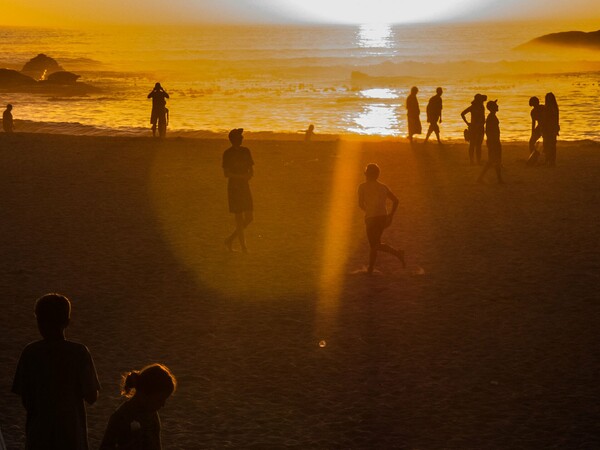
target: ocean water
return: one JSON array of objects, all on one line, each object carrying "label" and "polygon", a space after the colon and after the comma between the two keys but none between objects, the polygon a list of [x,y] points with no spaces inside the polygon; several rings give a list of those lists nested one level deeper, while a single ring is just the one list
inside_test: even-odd
[{"label": "ocean water", "polygon": [[238,126],[253,131],[296,132],[313,123],[317,133],[373,135],[402,137],[406,135],[405,99],[412,85],[418,85],[423,124],[427,100],[439,85],[444,87],[443,138],[461,139],[464,126],[459,114],[478,92],[499,100],[503,140],[528,139],[530,127],[528,97],[554,91],[561,110],[561,139],[600,139],[600,129],[597,125],[597,100],[600,95],[600,52],[522,52],[513,48],[539,35],[565,30],[552,23],[513,24],[310,26],[256,26],[152,27],[63,30],[0,27],[0,67],[20,69],[27,60],[42,52],[56,59],[65,69],[81,75],[81,81],[100,88],[98,93],[74,96],[66,92],[31,94],[0,91],[0,104],[13,103],[15,119],[56,124],[74,123],[92,126],[103,132],[124,131],[147,133],[151,105],[146,96],[157,80],[169,91],[170,130],[197,130],[224,131]]}]

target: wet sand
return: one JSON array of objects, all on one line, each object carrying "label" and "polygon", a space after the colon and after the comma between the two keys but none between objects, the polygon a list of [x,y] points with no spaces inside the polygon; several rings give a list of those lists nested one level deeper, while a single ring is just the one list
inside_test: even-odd
[{"label": "wet sand", "polygon": [[[600,143],[559,143],[556,168],[526,168],[527,144],[504,144],[505,185],[498,186],[491,171],[484,186],[474,183],[481,168],[470,166],[464,143],[410,147],[406,142],[303,142],[299,140],[247,140],[257,165],[252,185],[256,217],[247,232],[250,255],[226,252],[222,242],[234,225],[226,206],[226,184],[219,163],[227,142],[222,139],[166,139],[30,134],[0,135],[0,184],[1,306],[4,318],[0,338],[0,426],[9,449],[23,447],[24,410],[10,389],[14,368],[23,345],[38,338],[32,311],[34,298],[55,290],[72,298],[74,311],[68,337],[89,346],[103,387],[99,401],[88,409],[90,448],[97,448],[110,413],[118,406],[119,373],[157,361],[167,364],[179,379],[179,389],[161,412],[164,448],[402,448],[413,449],[600,448],[599,329],[600,255],[599,211]],[[375,276],[364,275],[368,247],[354,193],[367,162],[377,162],[382,168],[381,178],[400,198],[399,214],[383,238],[406,251],[407,269],[388,255],[380,255]]]}]

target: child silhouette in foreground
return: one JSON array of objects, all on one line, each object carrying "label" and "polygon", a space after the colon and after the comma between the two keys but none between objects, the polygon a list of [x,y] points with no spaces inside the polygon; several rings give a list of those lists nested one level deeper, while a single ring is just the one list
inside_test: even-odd
[{"label": "child silhouette in foreground", "polygon": [[[377,256],[378,251],[392,254],[400,260],[405,268],[404,252],[393,248],[387,244],[381,243],[381,237],[385,229],[391,225],[393,217],[397,209],[399,203],[398,199],[387,186],[379,182],[380,169],[378,165],[372,163],[367,165],[365,172],[366,181],[359,186],[358,191],[358,195],[359,207],[365,211],[365,218],[366,232],[370,247],[369,264],[367,271],[370,275],[373,271]],[[392,201],[392,210],[388,213],[386,204],[388,199]]]},{"label": "child silhouette in foreground", "polygon": [[491,167],[495,168],[499,185],[503,183],[501,170],[502,166],[502,160],[501,155],[502,151],[500,139],[500,134],[499,121],[496,115],[498,109],[497,100],[493,101],[489,101],[486,106],[489,112],[485,124],[486,143],[488,148],[488,160],[476,182],[482,183],[486,173]]},{"label": "child silhouette in foreground", "polygon": [[225,178],[228,178],[228,197],[229,211],[235,215],[236,227],[235,231],[225,240],[225,244],[229,251],[232,251],[233,242],[237,238],[244,253],[248,253],[247,252],[244,230],[253,220],[253,201],[249,185],[249,180],[254,176],[253,167],[254,163],[249,149],[241,146],[243,139],[243,128],[230,130],[229,139],[232,145],[223,153],[222,166]]},{"label": "child silhouette in foreground", "polygon": [[64,296],[59,294],[46,294],[35,302],[35,314],[42,339],[26,346],[21,355],[16,370],[12,391],[20,396],[27,413],[26,430],[26,448],[45,450],[88,450],[86,415],[84,400],[91,405],[97,400],[100,387],[91,355],[85,345],[65,340],[65,330],[69,324],[71,307],[70,301]]},{"label": "child silhouette in foreground", "polygon": [[158,410],[164,406],[166,401],[176,389],[176,379],[166,366],[159,364],[152,364],[139,371],[133,371],[123,376],[122,394],[128,398],[110,417],[100,448],[101,450],[114,449],[147,450],[158,450],[162,449],[160,433],[161,428]]}]

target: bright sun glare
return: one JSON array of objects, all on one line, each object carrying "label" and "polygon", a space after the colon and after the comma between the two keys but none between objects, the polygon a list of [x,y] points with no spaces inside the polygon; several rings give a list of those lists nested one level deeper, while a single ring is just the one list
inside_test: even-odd
[{"label": "bright sun glare", "polygon": [[450,19],[457,16],[463,16],[471,6],[480,5],[487,0],[355,0],[277,0],[277,7],[285,12],[300,15],[302,19],[307,19],[327,22],[342,23],[406,23]]}]

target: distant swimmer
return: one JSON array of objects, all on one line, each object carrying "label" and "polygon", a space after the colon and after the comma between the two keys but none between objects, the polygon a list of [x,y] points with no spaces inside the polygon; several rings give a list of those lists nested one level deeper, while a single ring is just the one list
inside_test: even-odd
[{"label": "distant swimmer", "polygon": [[299,132],[304,133],[304,141],[307,142],[311,141],[315,134],[314,129],[315,128],[313,124],[310,124],[307,130],[299,130]]},{"label": "distant swimmer", "polygon": [[499,108],[498,107],[497,100],[493,101],[489,101],[486,106],[489,112],[485,124],[486,143],[488,148],[488,160],[476,182],[482,183],[485,175],[488,170],[493,167],[495,168],[499,185],[503,183],[501,170],[502,166],[502,149],[500,139],[500,134],[499,121],[496,114]]},{"label": "distant swimmer", "polygon": [[546,94],[545,99],[545,105],[543,115],[542,128],[543,146],[546,157],[546,162],[550,167],[554,167],[556,163],[556,153],[557,137],[560,131],[559,116],[559,110],[556,98],[554,94],[551,92]]},{"label": "distant swimmer", "polygon": [[157,82],[152,90],[147,97],[152,99],[152,103],[151,120],[153,136],[156,137],[156,131],[158,125],[159,137],[164,138],[166,134],[168,111],[166,107],[166,101],[169,97],[169,94],[162,88],[161,84]]},{"label": "distant swimmer", "polygon": [[[476,94],[470,106],[461,112],[461,117],[468,127],[469,137],[469,154],[470,162],[473,166],[474,163],[481,164],[482,143],[484,138],[485,118],[485,110],[484,103],[487,99],[487,95]],[[466,118],[466,114],[470,114],[470,123]]]},{"label": "distant swimmer", "polygon": [[[379,182],[380,169],[378,165],[372,163],[367,165],[365,172],[366,181],[359,186],[358,191],[358,202],[359,206],[365,213],[365,220],[366,232],[370,247],[368,271],[369,275],[373,272],[378,252],[383,252],[391,254],[397,257],[405,268],[404,252],[381,242],[381,237],[385,229],[391,225],[393,217],[398,207],[399,201],[397,197],[386,185]],[[388,213],[387,206],[387,200],[392,201],[392,209]]]},{"label": "distant swimmer", "polygon": [[420,119],[420,110],[419,103],[417,98],[418,88],[415,86],[413,86],[409,95],[406,100],[407,119],[408,125],[408,138],[411,143],[413,142],[413,135],[422,133],[422,127]]},{"label": "distant swimmer", "polygon": [[441,87],[437,87],[435,95],[431,97],[428,103],[426,111],[427,115],[427,119],[429,126],[427,134],[424,142],[427,143],[430,136],[434,131],[439,145],[441,144],[440,137],[440,132],[439,123],[442,123],[442,98],[441,98],[443,91]]},{"label": "distant swimmer", "polygon": [[12,111],[13,107],[12,104],[8,104],[5,111],[3,113],[3,126],[4,132],[8,133],[12,133],[14,130],[13,118]]},{"label": "distant swimmer", "polygon": [[232,252],[233,241],[237,238],[240,244],[242,252],[247,253],[247,250],[244,230],[253,221],[253,200],[249,185],[249,180],[253,177],[254,173],[253,169],[254,163],[252,156],[249,149],[241,146],[243,139],[243,128],[234,129],[229,132],[229,139],[232,146],[223,152],[222,165],[224,175],[228,180],[228,197],[229,211],[235,215],[236,229],[225,241],[226,247]]}]

